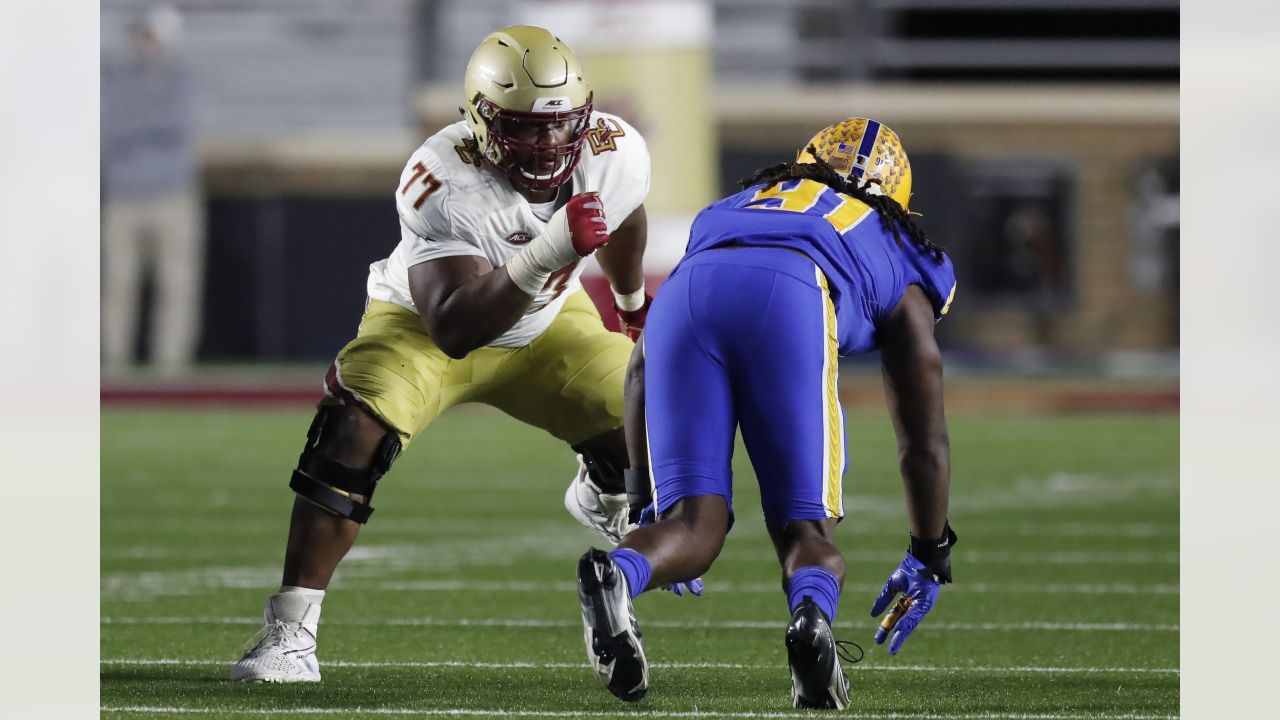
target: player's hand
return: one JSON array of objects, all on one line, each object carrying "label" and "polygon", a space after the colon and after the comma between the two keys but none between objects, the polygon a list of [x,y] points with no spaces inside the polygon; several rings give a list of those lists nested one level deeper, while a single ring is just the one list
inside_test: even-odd
[{"label": "player's hand", "polygon": [[703,593],[704,587],[703,582],[701,578],[697,578],[683,583],[672,583],[661,588],[671,592],[677,596],[682,597],[684,592],[688,592],[695,596],[699,596]]},{"label": "player's hand", "polygon": [[[677,596],[683,596],[685,591],[695,596],[701,596],[704,589],[702,578],[696,578],[688,581],[673,583],[663,586],[663,590],[672,592]],[[642,512],[636,526],[641,527],[653,524],[656,520],[656,505],[651,502]]]},{"label": "player's hand", "polygon": [[640,308],[630,311],[622,310],[615,301],[614,308],[618,315],[619,319],[620,330],[634,341],[638,340],[644,328],[649,309],[652,304],[652,297],[646,294],[644,303]]},{"label": "player's hand", "polygon": [[569,237],[574,251],[580,258],[588,256],[608,243],[610,239],[606,221],[603,202],[595,191],[575,195],[569,199],[564,208]]},{"label": "player's hand", "polygon": [[871,609],[871,616],[878,616],[888,608],[895,597],[901,595],[891,610],[881,622],[874,636],[875,644],[882,644],[890,637],[888,650],[891,655],[896,655],[906,640],[934,606],[943,580],[930,571],[925,565],[908,552],[899,567],[892,572]]},{"label": "player's hand", "polygon": [[506,264],[506,270],[513,283],[531,297],[535,297],[545,290],[550,277],[559,271],[577,264],[581,259],[590,255],[610,241],[602,201],[596,192],[577,194],[553,214],[543,231],[529,242],[522,251],[511,257]]}]

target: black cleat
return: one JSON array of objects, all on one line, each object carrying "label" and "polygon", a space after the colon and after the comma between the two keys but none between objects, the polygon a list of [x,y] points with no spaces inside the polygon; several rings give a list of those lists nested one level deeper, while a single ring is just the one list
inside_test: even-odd
[{"label": "black cleat", "polygon": [[588,659],[603,684],[619,699],[630,702],[641,701],[647,690],[648,667],[641,643],[641,633],[637,624],[625,577],[606,552],[593,548],[581,557],[578,566],[578,590],[584,626],[584,637]]},{"label": "black cleat", "polygon": [[850,683],[840,664],[835,639],[825,613],[807,596],[794,613],[786,631],[785,639],[793,685],[792,692],[793,707],[798,708],[846,710],[850,703]]}]

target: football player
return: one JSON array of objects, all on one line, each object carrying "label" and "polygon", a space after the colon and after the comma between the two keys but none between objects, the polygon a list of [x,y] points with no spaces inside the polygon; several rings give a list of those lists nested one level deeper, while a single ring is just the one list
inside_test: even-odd
[{"label": "football player", "polygon": [[605,686],[622,700],[637,701],[647,690],[648,669],[631,600],[645,590],[704,574],[718,555],[733,521],[730,459],[739,426],[759,483],[765,520],[780,564],[791,619],[785,632],[795,707],[844,709],[851,699],[832,630],[846,568],[833,538],[842,508],[842,476],[845,466],[844,418],[837,396],[837,357],[880,350],[889,410],[896,430],[910,526],[909,550],[874,602],[871,613],[878,616],[901,594],[874,639],[895,654],[935,602],[939,587],[951,580],[949,552],[957,537],[948,524],[949,442],[943,408],[942,361],[932,328],[948,311],[956,286],[951,260],[908,216],[912,171],[898,136],[880,122],[855,117],[822,129],[796,159],[758,171],[739,193],[710,205],[695,218],[686,253],[658,294],[633,359],[628,385],[627,423],[632,466],[626,480],[636,509],[653,499],[657,522],[634,529],[611,553],[592,548],[579,560],[577,576],[588,658]]},{"label": "football player", "polygon": [[[642,257],[647,239],[644,201],[650,182],[650,158],[642,136],[620,117],[597,111],[580,63],[568,46],[541,27],[513,26],[489,34],[471,57],[465,76],[462,120],[433,135],[410,156],[394,192],[402,236],[392,255],[370,266],[367,306],[355,338],[339,352],[325,379],[326,389],[289,486],[296,492],[280,591],[266,600],[264,628],[255,646],[230,670],[232,680],[276,682],[320,681],[315,641],[322,599],[335,569],[374,510],[370,503],[376,484],[403,450],[448,406],[473,401],[491,405],[564,441],[579,455],[579,468],[564,498],[572,516],[615,542],[629,527],[622,473],[627,461],[621,420],[626,363],[650,305],[643,286]],[[610,282],[625,335],[608,332],[578,279],[593,254]]]}]

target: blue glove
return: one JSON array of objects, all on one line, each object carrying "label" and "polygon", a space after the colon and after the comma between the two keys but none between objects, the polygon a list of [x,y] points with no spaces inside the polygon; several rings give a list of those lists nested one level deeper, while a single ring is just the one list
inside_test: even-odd
[{"label": "blue glove", "polygon": [[891,655],[896,655],[905,641],[934,606],[943,580],[927,569],[924,563],[908,552],[899,567],[892,572],[871,609],[871,617],[877,617],[883,612],[900,592],[901,596],[890,612],[881,622],[874,636],[875,644],[883,644],[887,636],[892,632],[888,650]]},{"label": "blue glove", "polygon": [[[681,583],[673,583],[663,586],[663,590],[670,591],[681,598],[686,590],[694,596],[701,596],[704,586],[700,577],[689,581]],[[654,524],[656,520],[656,504],[651,502],[641,513],[637,527],[642,527]]]}]

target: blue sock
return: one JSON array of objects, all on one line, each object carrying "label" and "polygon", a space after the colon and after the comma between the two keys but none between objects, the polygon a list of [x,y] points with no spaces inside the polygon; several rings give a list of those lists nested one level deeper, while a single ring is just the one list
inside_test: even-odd
[{"label": "blue sock", "polygon": [[621,548],[613,550],[608,553],[610,557],[621,571],[627,581],[631,598],[633,599],[643,592],[649,582],[652,572],[651,563],[641,554],[631,549]]},{"label": "blue sock", "polygon": [[793,613],[807,595],[826,615],[829,623],[834,623],[840,594],[840,582],[836,575],[825,568],[818,566],[806,566],[797,571],[789,580],[788,591],[788,606]]}]

